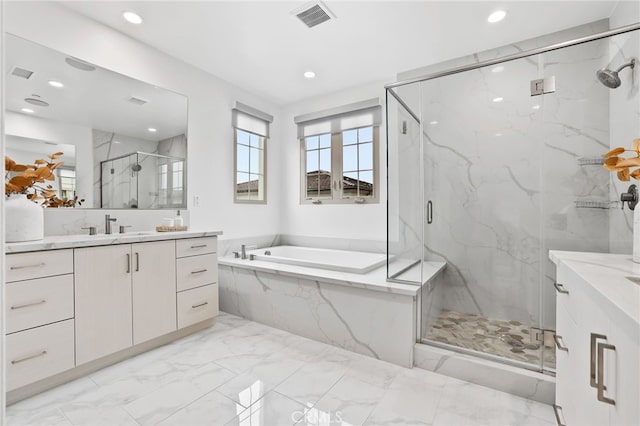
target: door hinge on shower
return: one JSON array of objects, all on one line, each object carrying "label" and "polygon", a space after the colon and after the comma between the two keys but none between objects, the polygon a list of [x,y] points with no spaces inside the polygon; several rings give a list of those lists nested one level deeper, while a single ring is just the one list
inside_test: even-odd
[{"label": "door hinge on shower", "polygon": [[551,93],[555,92],[555,76],[546,77],[546,78],[531,80],[530,84],[531,92],[531,96],[536,96],[544,94]]},{"label": "door hinge on shower", "polygon": [[530,327],[530,338],[532,342],[537,342],[545,346],[549,347],[553,347],[554,343],[555,330],[549,329],[545,329],[534,327]]}]

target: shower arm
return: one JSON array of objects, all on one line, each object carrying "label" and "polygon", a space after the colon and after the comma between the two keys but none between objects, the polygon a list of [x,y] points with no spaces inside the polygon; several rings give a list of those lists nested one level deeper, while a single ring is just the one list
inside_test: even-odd
[{"label": "shower arm", "polygon": [[616,70],[616,73],[620,72],[623,69],[627,67],[631,67],[632,69],[634,68],[636,63],[636,59],[634,58],[629,61],[629,62],[622,65]]}]

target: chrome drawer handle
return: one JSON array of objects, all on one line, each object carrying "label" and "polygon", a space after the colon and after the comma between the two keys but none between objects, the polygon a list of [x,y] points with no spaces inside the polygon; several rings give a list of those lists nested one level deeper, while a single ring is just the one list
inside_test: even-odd
[{"label": "chrome drawer handle", "polygon": [[204,269],[200,270],[192,271],[191,274],[196,274],[203,273],[208,271],[208,269]]},{"label": "chrome drawer handle", "polygon": [[564,290],[563,284],[561,284],[556,282],[553,284],[556,289],[558,293],[565,294],[569,294],[569,290],[568,292],[565,288]]},{"label": "chrome drawer handle", "polygon": [[590,386],[596,388],[598,387],[596,372],[596,358],[597,354],[596,341],[597,339],[601,339],[605,340],[608,338],[604,335],[591,333],[590,338]]},{"label": "chrome drawer handle", "polygon": [[553,408],[557,423],[558,426],[566,426],[566,424],[562,422],[562,421],[560,418],[560,413],[562,409],[562,407],[558,405],[553,404],[552,406]]},{"label": "chrome drawer handle", "polygon": [[131,256],[128,252],[126,255],[126,260],[127,264],[126,272],[128,275],[131,271]]},{"label": "chrome drawer handle", "polygon": [[40,305],[46,303],[46,299],[45,301],[44,299],[39,301],[25,304],[19,305],[15,305],[10,307],[11,310],[15,310],[33,306]]},{"label": "chrome drawer handle", "polygon": [[199,304],[193,305],[192,304],[192,308],[195,308],[193,309],[200,307],[207,305],[208,305],[208,302],[205,301],[205,302]]},{"label": "chrome drawer handle", "polygon": [[28,265],[16,266],[12,266],[11,265],[10,270],[18,270],[22,269],[31,268],[43,267],[47,264],[43,262],[41,263]]},{"label": "chrome drawer handle", "polygon": [[44,350],[42,352],[32,355],[22,358],[14,360],[11,361],[12,364],[16,364],[33,359],[38,358],[47,354],[47,352],[48,351]]},{"label": "chrome drawer handle", "polygon": [[598,343],[597,348],[598,353],[597,368],[597,397],[598,401],[604,402],[611,405],[615,405],[615,400],[604,396],[604,392],[606,388],[604,384],[604,349],[616,350],[615,346],[607,343]]},{"label": "chrome drawer handle", "polygon": [[553,334],[555,335],[553,337],[557,347],[560,350],[568,352],[569,351],[568,347],[564,345],[564,342],[562,336]]},{"label": "chrome drawer handle", "polygon": [[190,246],[192,250],[193,249],[202,248],[207,247],[207,244],[202,244],[204,245],[194,245]]}]

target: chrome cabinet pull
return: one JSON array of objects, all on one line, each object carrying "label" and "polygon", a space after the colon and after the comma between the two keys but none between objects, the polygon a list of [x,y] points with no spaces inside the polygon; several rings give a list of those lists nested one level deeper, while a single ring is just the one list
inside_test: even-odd
[{"label": "chrome cabinet pull", "polygon": [[205,301],[205,302],[199,304],[193,305],[192,304],[192,308],[195,308],[193,309],[200,307],[207,305],[208,305],[208,302]]},{"label": "chrome cabinet pull", "polygon": [[127,267],[126,272],[127,274],[131,272],[131,257],[129,253],[126,254],[127,260]]},{"label": "chrome cabinet pull", "polygon": [[18,266],[12,266],[11,265],[10,270],[18,270],[22,269],[31,268],[43,267],[47,264],[43,262],[42,263],[26,265]]},{"label": "chrome cabinet pull", "polygon": [[597,339],[607,340],[606,336],[601,334],[591,333],[590,338],[590,386],[596,388],[598,387],[597,381],[596,370],[596,360],[597,352],[596,343]]},{"label": "chrome cabinet pull", "polygon": [[47,354],[47,352],[48,351],[44,350],[39,353],[22,358],[14,360],[11,361],[11,364],[16,364],[33,359],[38,358]]},{"label": "chrome cabinet pull", "polygon": [[553,284],[556,289],[558,293],[565,294],[569,294],[569,290],[568,292],[563,286],[564,285],[557,282],[553,282],[555,283]]},{"label": "chrome cabinet pull", "polygon": [[615,405],[615,400],[604,396],[604,392],[606,388],[604,384],[604,350],[607,349],[612,350],[616,350],[615,346],[607,343],[598,343],[597,348],[598,355],[597,364],[597,397],[598,401],[604,402],[611,405]]},{"label": "chrome cabinet pull", "polygon": [[208,269],[204,269],[200,270],[192,271],[191,274],[196,274],[203,273],[208,271]]},{"label": "chrome cabinet pull", "polygon": [[46,303],[46,300],[45,299],[38,301],[20,305],[15,305],[10,307],[11,310],[15,310],[25,308],[43,304]]},{"label": "chrome cabinet pull", "polygon": [[566,424],[561,420],[560,415],[561,410],[562,412],[562,407],[558,405],[554,404],[552,406],[553,408],[557,423],[558,426],[566,426]]},{"label": "chrome cabinet pull", "polygon": [[137,252],[135,253],[136,259],[136,267],[135,271],[138,272],[140,269],[140,260],[139,253]]},{"label": "chrome cabinet pull", "polygon": [[553,337],[557,347],[560,350],[568,352],[569,351],[568,347],[563,344],[564,342],[562,336],[554,334],[554,336]]},{"label": "chrome cabinet pull", "polygon": [[207,244],[203,244],[201,245],[192,245],[191,248],[192,249],[202,248],[207,247]]}]

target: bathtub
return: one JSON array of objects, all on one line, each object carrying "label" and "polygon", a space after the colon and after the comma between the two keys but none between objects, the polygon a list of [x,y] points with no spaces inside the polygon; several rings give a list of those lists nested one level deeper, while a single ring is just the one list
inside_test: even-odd
[{"label": "bathtub", "polygon": [[330,270],[353,273],[364,274],[382,266],[386,263],[386,254],[382,253],[372,253],[364,252],[314,248],[291,246],[277,246],[248,251],[247,253],[255,255],[257,260]]}]

